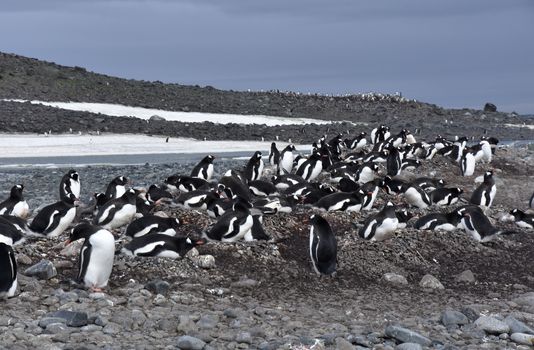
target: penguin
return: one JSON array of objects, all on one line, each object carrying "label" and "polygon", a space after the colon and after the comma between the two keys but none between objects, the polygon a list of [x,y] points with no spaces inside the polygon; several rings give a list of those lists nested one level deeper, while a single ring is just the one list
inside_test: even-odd
[{"label": "penguin", "polygon": [[200,178],[181,175],[172,175],[164,180],[165,185],[172,191],[176,191],[187,192],[198,190],[206,190],[210,187],[208,182],[204,179]]},{"label": "penguin", "polygon": [[365,162],[359,166],[355,173],[354,179],[357,183],[361,185],[372,181],[375,179],[375,175],[378,170],[378,165],[370,162]]},{"label": "penguin", "polygon": [[61,200],[66,199],[68,200],[69,194],[72,193],[78,200],[80,197],[81,189],[81,185],[79,175],[77,171],[71,169],[63,176],[60,182],[59,192]]},{"label": "penguin", "polygon": [[233,204],[233,200],[226,198],[216,198],[215,200],[209,201],[206,210],[209,216],[213,218],[218,218],[228,210],[232,208]]},{"label": "penguin", "polygon": [[371,143],[376,144],[385,140],[389,138],[390,136],[390,131],[389,133],[390,128],[382,124],[377,128],[373,129],[371,132]]},{"label": "penguin", "polygon": [[362,150],[366,145],[367,143],[367,138],[366,140],[367,133],[365,132],[361,132],[360,134],[351,140],[347,139],[345,139],[344,143],[347,148],[353,150],[354,152],[358,152]]},{"label": "penguin", "polygon": [[345,192],[338,192],[324,196],[315,203],[316,207],[324,209],[328,211],[343,211],[352,212],[350,211],[359,212],[362,208],[362,206],[365,201],[365,196],[368,194],[364,194],[362,191],[358,190],[358,191],[349,193]]},{"label": "penguin", "polygon": [[144,192],[137,189],[134,189],[134,190],[136,194],[135,204],[136,208],[136,215],[145,216],[145,215],[149,215],[150,211],[155,207],[155,203],[147,199],[148,194]]},{"label": "penguin", "polygon": [[432,191],[429,196],[433,204],[445,206],[443,205],[450,205],[454,204],[459,200],[460,196],[464,191],[460,188],[446,188],[442,187],[444,188],[439,188]]},{"label": "penguin", "polygon": [[29,207],[27,203],[24,199],[22,194],[24,187],[21,183],[12,187],[11,189],[9,198],[0,203],[0,215],[2,214],[13,215],[22,218],[27,218],[29,211]]},{"label": "penguin", "polygon": [[17,278],[17,264],[15,256],[13,250],[11,246],[0,241],[0,299],[5,299],[10,298],[14,296],[17,288],[18,283]]},{"label": "penguin", "polygon": [[137,194],[133,189],[129,189],[120,197],[109,201],[100,208],[94,219],[94,224],[100,226],[105,229],[110,230],[118,228],[127,224],[132,220],[136,212],[136,202]]},{"label": "penguin", "polygon": [[416,169],[422,165],[421,161],[420,160],[410,159],[404,159],[401,164],[401,170],[405,170],[412,171]]},{"label": "penguin", "polygon": [[210,181],[213,175],[214,171],[214,167],[213,162],[215,158],[215,156],[211,155],[207,155],[194,167],[192,171],[190,176],[194,178],[200,178],[207,181]]},{"label": "penguin", "polygon": [[177,218],[166,217],[162,217],[154,215],[147,215],[149,216],[144,216],[135,220],[129,224],[124,234],[134,238],[149,234],[163,234],[171,236],[175,236],[178,232],[177,229],[182,225],[181,221]]},{"label": "penguin", "polygon": [[68,197],[60,201],[42,208],[33,219],[29,227],[32,232],[43,235],[47,237],[56,237],[63,233],[74,220],[76,216],[76,210],[79,204],[78,200],[73,193],[70,193]]},{"label": "penguin", "polygon": [[510,211],[510,213],[514,218],[514,220],[517,226],[524,228],[533,229],[534,227],[534,215],[530,214],[527,214],[521,210],[517,209],[514,209]]},{"label": "penguin", "polygon": [[392,176],[398,176],[402,169],[402,162],[400,156],[400,154],[396,147],[392,146],[391,145],[388,149],[389,153],[388,154],[386,163],[387,167],[387,175]]},{"label": "penguin", "polygon": [[106,197],[105,193],[100,192],[98,193],[94,193],[93,195],[95,203],[94,205],[93,212],[93,216],[96,216],[100,207],[101,207],[108,201],[108,197]]},{"label": "penguin", "polygon": [[115,178],[108,184],[108,185],[105,192],[106,197],[111,200],[112,199],[116,199],[121,197],[126,191],[126,185],[128,184],[129,180],[124,176],[119,176]]},{"label": "penguin", "polygon": [[395,212],[395,214],[398,220],[398,224],[397,227],[398,229],[402,229],[406,228],[408,222],[413,216],[414,215],[406,210],[408,209],[402,209],[400,210]]},{"label": "penguin", "polygon": [[275,142],[272,142],[268,158],[268,160],[271,165],[271,166],[275,167],[279,165],[280,157],[280,151],[278,150]]},{"label": "penguin", "polygon": [[387,162],[388,152],[387,150],[383,150],[381,151],[374,151],[367,154],[362,160],[362,162],[367,163],[365,162],[382,163]]},{"label": "penguin", "polygon": [[460,161],[461,172],[462,176],[472,176],[474,173],[475,168],[476,164],[476,159],[474,155],[466,149],[464,149]]},{"label": "penguin", "polygon": [[410,182],[413,184],[418,186],[424,190],[427,191],[432,191],[436,189],[436,188],[440,188],[445,186],[445,181],[442,179],[438,179],[426,177],[420,177]]},{"label": "penguin", "polygon": [[85,239],[80,251],[79,262],[79,267],[77,279],[81,282],[93,292],[100,292],[107,286],[112,270],[115,252],[115,240],[113,234],[104,228],[86,223],[81,223],[72,229],[69,238],[66,243],[69,244],[80,239]]},{"label": "penguin", "polygon": [[205,240],[202,239],[194,240],[188,237],[182,237],[170,236],[162,234],[152,234],[148,235],[145,235],[135,238],[123,247],[121,251],[123,254],[131,256],[150,257],[162,257],[176,259],[183,257],[194,247],[204,244]]},{"label": "penguin", "polygon": [[359,235],[364,239],[374,241],[381,241],[390,237],[398,227],[399,221],[396,214],[394,205],[390,202],[388,202],[381,211],[374,215],[369,216],[364,222],[359,231]]},{"label": "penguin", "polygon": [[465,231],[470,234],[476,240],[480,242],[487,242],[492,240],[496,238],[496,236],[503,234],[511,234],[515,232],[509,231],[501,231],[494,227],[486,216],[482,211],[474,210],[472,211],[464,211],[461,221]]},{"label": "penguin", "polygon": [[24,220],[14,216],[7,216],[2,215],[0,218],[0,241],[11,246],[15,246],[25,242],[24,236],[28,232]]},{"label": "penguin", "polygon": [[364,194],[364,200],[362,204],[362,210],[371,210],[374,203],[378,194],[379,190],[383,185],[383,180],[379,179],[376,179],[371,182],[369,182],[361,186],[360,189]]},{"label": "penguin", "polygon": [[256,151],[250,159],[245,167],[244,172],[243,172],[246,180],[249,181],[259,180],[262,175],[264,167],[264,163],[262,158],[262,154],[260,151]]},{"label": "penguin", "polygon": [[247,185],[236,176],[223,176],[219,181],[219,185],[225,185],[224,193],[230,198],[237,196],[242,198],[247,201],[251,201],[251,194],[250,190]]},{"label": "penguin", "polygon": [[342,192],[352,192],[357,191],[360,187],[360,185],[356,182],[355,181],[348,178],[341,178],[338,184],[338,189]]},{"label": "penguin", "polygon": [[205,238],[212,241],[235,242],[244,237],[251,230],[253,223],[253,218],[249,210],[250,204],[239,199],[234,204],[232,210],[227,211],[217,219],[219,220],[205,232],[204,231]]},{"label": "penguin", "polygon": [[162,200],[166,198],[168,199],[172,199],[173,197],[171,193],[162,187],[156,184],[152,184],[149,188],[146,194],[146,199],[150,202],[156,202],[158,203]]},{"label": "penguin", "polygon": [[294,155],[293,153],[296,149],[294,145],[290,144],[284,148],[280,154],[278,172],[279,175],[288,174],[290,174],[293,169]]},{"label": "penguin", "polygon": [[449,213],[433,213],[425,215],[421,217],[415,222],[414,227],[419,230],[434,230],[453,231],[457,229],[460,219],[456,212],[453,211]]},{"label": "penguin", "polygon": [[490,144],[487,139],[483,138],[482,138],[478,145],[471,147],[471,153],[473,153],[476,162],[481,162],[490,163],[492,160],[492,149]]},{"label": "penguin", "polygon": [[301,176],[304,180],[308,181],[312,181],[316,179],[323,170],[323,163],[321,160],[321,155],[318,150],[314,150],[312,154],[303,162],[301,164],[297,169],[296,174],[297,175]]},{"label": "penguin", "polygon": [[387,175],[386,177],[385,175],[383,182],[383,186],[382,186],[386,193],[391,194],[399,194],[403,193],[403,188],[407,186],[408,184],[403,180],[397,178],[393,179],[391,176]]},{"label": "penguin", "polygon": [[305,183],[306,181],[300,176],[293,174],[286,174],[284,175],[276,175],[272,176],[271,180],[272,182],[278,190],[284,190],[293,185],[300,183]]},{"label": "penguin", "polygon": [[271,182],[260,180],[253,180],[255,181],[250,181],[248,185],[251,192],[252,193],[256,196],[265,197],[273,195],[278,195],[277,189]]},{"label": "penguin", "polygon": [[492,204],[495,197],[497,188],[496,187],[495,181],[493,178],[493,171],[489,170],[484,173],[484,179],[483,183],[478,186],[473,193],[471,197],[469,202],[472,204],[481,206],[483,208],[490,208]]},{"label": "penguin", "polygon": [[404,188],[404,192],[403,194],[405,199],[407,203],[415,207],[422,209],[426,208],[432,204],[429,195],[422,189],[417,185],[413,184],[409,184]]},{"label": "penguin", "polygon": [[181,194],[176,200],[177,203],[188,209],[195,209],[206,210],[210,202],[220,197],[219,192],[215,191],[205,191],[195,190],[197,191],[186,192]]},{"label": "penguin", "polygon": [[336,272],[337,258],[337,240],[327,220],[316,214],[310,217],[310,225],[309,248],[310,257],[314,271],[319,275],[335,276]]},{"label": "penguin", "polygon": [[254,215],[252,216],[253,220],[253,223],[251,228],[249,232],[244,236],[244,240],[246,241],[263,240],[270,240],[270,238],[265,231],[263,227],[263,216],[261,215]]}]

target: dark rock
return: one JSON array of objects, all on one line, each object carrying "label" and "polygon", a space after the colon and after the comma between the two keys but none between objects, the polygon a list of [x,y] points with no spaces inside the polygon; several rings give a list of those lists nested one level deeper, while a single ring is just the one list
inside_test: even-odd
[{"label": "dark rock", "polygon": [[84,326],[88,324],[88,316],[86,312],[75,311],[63,310],[59,310],[49,315],[52,317],[64,319],[67,326],[74,327],[80,327]]},{"label": "dark rock", "polygon": [[408,329],[398,326],[391,325],[386,327],[385,331],[385,335],[389,337],[397,340],[402,343],[415,343],[419,344],[423,346],[429,346],[432,342],[430,339],[418,333]]},{"label": "dark rock", "polygon": [[469,323],[469,319],[463,313],[456,311],[451,310],[447,310],[442,313],[441,317],[441,321],[443,325],[447,326],[452,325],[463,325]]},{"label": "dark rock", "polygon": [[145,288],[155,294],[159,294],[166,295],[171,285],[167,282],[162,280],[156,280],[150,282],[145,285]]},{"label": "dark rock", "polygon": [[205,342],[198,338],[186,335],[179,337],[177,343],[177,347],[184,350],[202,350],[206,344]]},{"label": "dark rock", "polygon": [[41,260],[40,262],[28,268],[24,271],[24,275],[32,277],[36,277],[39,279],[49,279],[57,275],[57,272],[53,264],[48,260]]},{"label": "dark rock", "polygon": [[497,108],[495,104],[489,102],[485,104],[483,109],[485,113],[486,112],[497,112]]}]

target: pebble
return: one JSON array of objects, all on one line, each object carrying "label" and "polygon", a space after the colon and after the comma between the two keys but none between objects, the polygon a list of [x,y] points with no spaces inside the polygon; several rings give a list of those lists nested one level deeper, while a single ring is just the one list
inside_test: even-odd
[{"label": "pebble", "polygon": [[385,335],[391,338],[393,338],[403,343],[407,342],[411,342],[419,344],[423,346],[430,346],[432,342],[430,339],[418,333],[403,327],[391,325],[386,327],[385,331]]},{"label": "pebble", "polygon": [[179,337],[177,343],[177,347],[184,350],[202,350],[206,344],[203,340],[188,335],[184,335],[184,336]]},{"label": "pebble", "polygon": [[441,321],[443,325],[447,326],[452,325],[464,325],[468,323],[469,323],[469,319],[463,313],[456,311],[451,310],[447,310],[442,313],[441,317]]},{"label": "pebble", "polygon": [[88,324],[88,316],[86,312],[75,311],[63,310],[58,310],[50,315],[51,317],[64,319],[67,326],[74,327],[80,327],[84,326]]},{"label": "pebble", "polygon": [[335,339],[335,342],[336,350],[354,350],[355,348],[356,347],[349,342],[349,341],[342,337],[339,337]]},{"label": "pebble", "polygon": [[396,346],[395,349],[396,350],[422,350],[423,348],[420,344],[416,343],[410,343],[406,342],[408,343],[403,343]]},{"label": "pebble", "polygon": [[530,334],[534,335],[534,329],[528,326],[524,323],[518,320],[512,316],[507,316],[504,320],[504,321],[510,328],[510,332],[513,333],[523,333]]},{"label": "pebble", "polygon": [[455,279],[458,282],[468,283],[472,283],[476,282],[476,279],[472,271],[470,270],[466,270],[456,276]]},{"label": "pebble", "polygon": [[215,258],[211,255],[200,255],[191,259],[195,264],[201,268],[206,269],[211,269],[216,267]]},{"label": "pebble", "polygon": [[493,317],[487,316],[481,316],[474,322],[477,327],[481,329],[490,334],[496,334],[498,335],[502,333],[507,333],[510,331],[510,327],[504,322],[497,319]]},{"label": "pebble", "polygon": [[518,344],[534,346],[534,335],[530,334],[520,333],[512,333],[510,339],[511,337],[511,340]]},{"label": "pebble", "polygon": [[49,279],[57,275],[57,271],[53,264],[48,260],[41,260],[40,262],[28,268],[24,271],[24,275],[32,277],[36,277],[39,279]]},{"label": "pebble", "polygon": [[167,282],[162,280],[155,280],[150,282],[145,285],[145,288],[155,294],[157,294],[166,295],[169,290],[170,286],[171,285]]},{"label": "pebble", "polygon": [[403,276],[395,273],[385,273],[383,276],[384,280],[390,283],[395,284],[407,285],[408,283],[407,279]]},{"label": "pebble", "polygon": [[444,287],[440,281],[436,278],[433,276],[429,274],[428,274],[424,276],[423,277],[420,282],[419,285],[424,288],[435,289],[444,289]]}]

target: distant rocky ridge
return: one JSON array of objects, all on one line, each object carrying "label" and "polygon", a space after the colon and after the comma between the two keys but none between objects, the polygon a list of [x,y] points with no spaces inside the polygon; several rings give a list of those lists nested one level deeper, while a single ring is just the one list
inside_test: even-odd
[{"label": "distant rocky ridge", "polygon": [[[445,136],[464,135],[478,137],[485,133],[505,139],[534,139],[534,131],[527,128],[505,127],[505,124],[521,124],[526,121],[514,114],[466,109],[446,109],[430,104],[405,99],[396,95],[370,94],[343,96],[306,95],[284,92],[243,92],[219,90],[211,87],[190,86],[123,79],[90,72],[80,67],[68,67],[11,54],[0,53],[0,99],[13,99],[110,103],[177,111],[192,111],[216,113],[253,114],[349,121],[369,125],[366,130],[379,123],[388,123],[394,131],[406,127],[413,130],[419,129],[421,137],[432,137],[439,133]],[[88,132],[92,131],[127,132],[213,139],[274,139],[275,135],[283,139],[291,138],[295,142],[312,140],[307,134],[327,133],[331,134],[347,131],[347,125],[327,126],[317,126],[308,133],[301,127],[262,127],[241,126],[221,127],[211,123],[188,124],[175,122],[157,121],[146,123],[146,121],[108,117],[91,113],[66,111],[28,104],[18,104],[2,101],[0,105],[0,132],[44,132],[50,130],[58,132],[79,131]]]}]

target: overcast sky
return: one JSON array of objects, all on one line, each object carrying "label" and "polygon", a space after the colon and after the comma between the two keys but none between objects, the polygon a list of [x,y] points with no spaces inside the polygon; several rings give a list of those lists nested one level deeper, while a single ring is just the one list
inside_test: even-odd
[{"label": "overcast sky", "polygon": [[271,0],[265,1],[243,0],[113,0],[17,0],[2,3],[0,10],[0,50],[72,66],[82,66],[92,71],[127,78],[212,86],[223,89],[246,90],[274,89],[335,94],[376,91],[390,93],[401,91],[403,96],[448,107],[467,107],[482,108],[485,102],[494,102],[500,110],[534,114],[534,0],[365,0]]}]

